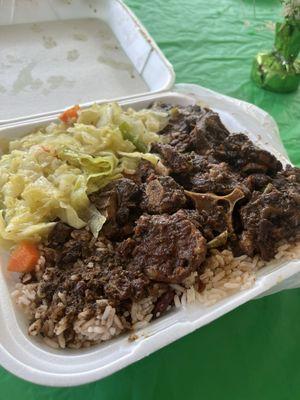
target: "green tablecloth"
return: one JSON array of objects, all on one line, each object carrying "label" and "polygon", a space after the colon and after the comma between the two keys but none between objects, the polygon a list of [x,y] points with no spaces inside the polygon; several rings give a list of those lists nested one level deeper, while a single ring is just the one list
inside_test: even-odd
[{"label": "green tablecloth", "polygon": [[[48,388],[34,385],[16,378],[2,369],[0,373],[0,400],[20,399],[24,400],[47,399],[115,399],[192,399],[269,400],[300,399],[300,290],[290,290],[246,304],[227,315],[133,365],[101,381],[75,388]],[[185,0],[181,2],[174,0],[128,0],[127,4],[134,10],[174,66],[178,82],[196,83],[226,94],[252,102],[269,112],[279,124],[282,139],[294,164],[300,164],[300,92],[288,95],[277,95],[257,89],[248,78],[252,59],[258,50],[272,48],[272,24],[280,15],[279,0]]]}]

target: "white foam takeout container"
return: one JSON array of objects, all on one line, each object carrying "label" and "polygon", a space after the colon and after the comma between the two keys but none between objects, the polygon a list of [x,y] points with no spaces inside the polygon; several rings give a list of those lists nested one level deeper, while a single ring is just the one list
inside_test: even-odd
[{"label": "white foam takeout container", "polygon": [[[170,91],[174,78],[173,70],[148,34],[128,9],[119,0],[87,1],[65,1],[61,0],[47,1],[36,0],[32,2],[17,2],[9,7],[10,1],[0,3],[0,50],[0,79],[0,140],[19,137],[42,125],[55,121],[61,108],[81,101],[83,107],[94,101],[99,102],[109,98],[119,98],[120,104],[138,109],[149,106],[154,100],[183,105],[198,103],[211,107],[220,114],[222,121],[231,132],[245,132],[256,143],[272,152],[285,164],[289,161],[281,142],[276,124],[270,116],[255,106],[217,93],[196,85],[178,84]],[[2,267],[0,271],[0,362],[3,367],[22,378],[40,384],[54,386],[74,386],[100,379],[148,355],[181,337],[205,325],[255,297],[285,288],[298,286],[300,272],[300,260],[284,262],[273,261],[258,273],[256,282],[252,288],[235,294],[209,307],[195,304],[172,310],[164,316],[152,322],[145,328],[136,332],[139,338],[131,343],[126,334],[110,341],[87,349],[73,350],[57,350],[49,348],[38,338],[29,337],[27,333],[28,323],[23,314],[14,306],[10,294],[19,277],[6,271],[7,253],[2,249],[1,255]],[[126,70],[128,82],[121,88],[125,77],[124,72],[117,71],[118,79],[114,80],[110,66],[100,63],[103,85],[97,81],[94,87],[82,71],[79,82],[74,78],[74,86],[64,87],[65,83],[49,86],[49,77],[53,76],[52,67],[57,59],[69,54],[70,49],[85,52],[85,46],[97,55],[99,48],[106,55],[105,47],[117,46],[110,56],[128,58],[135,67],[134,78],[130,77],[131,71]],[[97,43],[92,34],[103,21],[110,27],[111,38],[105,33],[105,41],[99,34]],[[63,63],[55,67],[61,70],[57,76],[69,77],[73,72]],[[20,53],[26,58],[30,53],[29,67],[24,78],[24,64],[18,61]],[[27,39],[32,39],[33,33],[47,37],[38,39],[33,48]],[[41,56],[48,57],[48,69],[40,61]],[[77,34],[78,47],[74,48],[73,29]],[[3,63],[11,63],[12,70],[4,71]],[[86,65],[84,60],[80,61],[78,57],[79,71]],[[64,43],[60,49],[61,38],[69,40],[69,47]],[[58,25],[67,18],[73,18],[62,27]],[[95,60],[90,52],[87,56],[92,64]],[[3,41],[3,31],[9,41]],[[125,89],[130,96],[122,96]],[[20,34],[23,42],[17,43]],[[98,74],[93,70],[93,80]],[[42,91],[47,88],[45,99]],[[85,34],[88,40],[81,40]],[[49,56],[47,51],[55,51]],[[119,41],[116,46],[115,36]],[[53,47],[53,39],[57,45]],[[40,47],[36,48],[41,39]],[[92,21],[85,19],[92,17]],[[46,20],[51,22],[41,23]]]}]

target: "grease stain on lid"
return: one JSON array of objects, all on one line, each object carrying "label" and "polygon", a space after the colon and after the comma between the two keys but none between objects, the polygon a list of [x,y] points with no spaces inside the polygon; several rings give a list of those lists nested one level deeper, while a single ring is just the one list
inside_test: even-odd
[{"label": "grease stain on lid", "polygon": [[65,77],[61,75],[52,75],[54,76],[50,76],[47,80],[48,85],[49,83],[49,89],[52,90],[56,89],[62,86],[68,87],[72,87],[74,85],[74,81],[73,80],[69,80]]},{"label": "grease stain on lid", "polygon": [[21,69],[16,80],[14,81],[13,86],[13,93],[18,93],[29,87],[30,89],[35,90],[39,89],[42,86],[43,82],[39,79],[34,79],[32,76],[32,71],[36,64],[35,62],[31,62],[31,63]]},{"label": "grease stain on lid", "polygon": [[42,38],[43,42],[43,46],[48,49],[50,49],[56,47],[57,45],[56,41],[50,36],[43,36]]},{"label": "grease stain on lid", "polygon": [[74,49],[73,50],[69,50],[67,54],[67,60],[71,62],[72,62],[78,59],[79,55],[79,54],[78,50]]}]

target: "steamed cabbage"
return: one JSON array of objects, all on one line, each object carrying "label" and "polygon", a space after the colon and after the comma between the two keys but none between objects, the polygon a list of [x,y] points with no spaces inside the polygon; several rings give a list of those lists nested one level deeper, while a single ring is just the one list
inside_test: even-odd
[{"label": "steamed cabbage", "polygon": [[140,159],[144,158],[156,165],[159,158],[149,152],[151,143],[160,140],[156,132],[164,127],[167,122],[167,114],[148,110],[135,111],[131,109],[124,111],[116,102],[102,105],[95,105],[85,110],[80,111],[77,121],[70,126],[60,123],[53,123],[45,128],[9,143],[9,152],[0,158],[0,235],[2,239],[16,242],[24,239],[38,241],[49,233],[58,218],[75,228],[81,228],[88,225],[96,237],[106,219],[89,201],[88,195],[100,189],[113,180],[121,177],[124,172],[133,173]]}]

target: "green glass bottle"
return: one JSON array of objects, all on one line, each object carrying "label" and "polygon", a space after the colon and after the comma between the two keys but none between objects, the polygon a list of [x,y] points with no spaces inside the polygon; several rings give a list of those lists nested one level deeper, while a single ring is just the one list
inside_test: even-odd
[{"label": "green glass bottle", "polygon": [[300,51],[300,4],[299,0],[283,1],[285,8],[285,18],[284,22],[276,24],[275,37],[275,45],[273,51],[265,53],[258,53],[253,62],[251,76],[253,80],[258,86],[271,91],[283,93],[293,92],[297,89],[300,83],[300,62],[297,58]]}]

